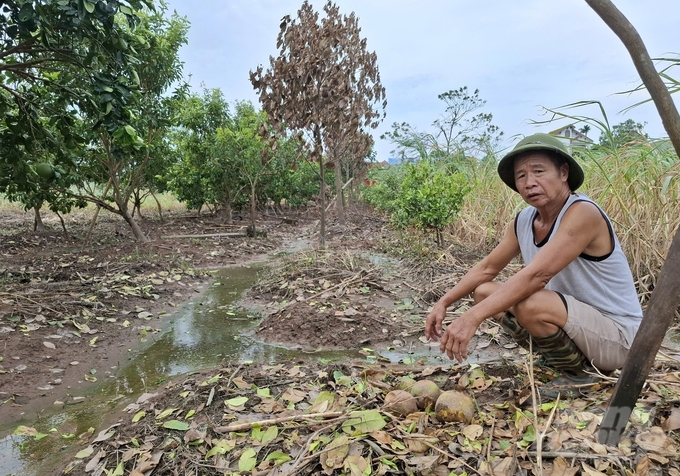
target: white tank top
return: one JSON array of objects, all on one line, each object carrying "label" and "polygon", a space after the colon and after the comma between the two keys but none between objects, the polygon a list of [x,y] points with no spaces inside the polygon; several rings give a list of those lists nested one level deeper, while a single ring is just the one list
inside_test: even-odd
[{"label": "white tank top", "polygon": [[536,243],[533,224],[538,212],[534,207],[527,207],[518,214],[515,220],[515,231],[520,247],[523,260],[528,265],[539,251],[555,234],[565,213],[572,204],[581,201],[593,203],[599,209],[607,224],[614,246],[613,251],[605,256],[595,257],[583,254],[569,264],[548,282],[546,289],[569,295],[580,301],[590,305],[612,320],[622,331],[629,344],[631,345],[642,318],[642,311],[637,295],[631,271],[609,219],[599,206],[585,195],[572,193],[566,202],[551,229],[541,243]]}]

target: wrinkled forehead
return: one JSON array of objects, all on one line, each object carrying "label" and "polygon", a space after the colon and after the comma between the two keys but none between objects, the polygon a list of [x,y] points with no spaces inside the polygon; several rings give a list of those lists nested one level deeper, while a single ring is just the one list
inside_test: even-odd
[{"label": "wrinkled forehead", "polygon": [[513,167],[515,171],[522,167],[543,166],[552,166],[558,168],[562,163],[566,163],[561,158],[549,153],[541,151],[529,151],[516,157],[513,164]]}]

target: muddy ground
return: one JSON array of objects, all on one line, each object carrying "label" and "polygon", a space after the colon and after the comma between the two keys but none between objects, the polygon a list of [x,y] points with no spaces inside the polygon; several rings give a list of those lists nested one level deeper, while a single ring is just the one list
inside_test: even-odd
[{"label": "muddy ground", "polygon": [[[386,346],[405,345],[422,335],[422,321],[429,303],[417,300],[428,293],[417,287],[407,271],[384,260],[385,252],[394,254],[394,241],[383,218],[365,209],[352,211],[348,225],[342,227],[331,217],[327,231],[328,248],[334,253],[313,251],[318,242],[318,210],[309,210],[283,214],[271,211],[260,216],[257,223],[267,237],[219,236],[244,232],[245,221],[226,226],[221,217],[176,213],[161,221],[155,216],[145,216],[139,223],[150,241],[138,244],[119,217],[102,213],[89,239],[85,239],[90,216],[81,212],[65,217],[68,234],[64,234],[57,218],[45,212],[48,231],[32,232],[33,218],[31,213],[5,212],[0,217],[2,236],[0,243],[0,421],[8,422],[52,404],[68,404],[89,387],[116,370],[129,351],[160,330],[175,308],[203,291],[210,282],[210,269],[265,259],[281,251],[309,250],[312,269],[304,269],[296,279],[293,267],[285,280],[277,267],[248,297],[248,304],[259,306],[268,317],[259,328],[258,338],[307,349],[362,348],[382,343]],[[298,266],[284,261],[280,266]]]},{"label": "muddy ground", "polygon": [[[354,209],[347,226],[339,226],[332,216],[328,228],[328,251],[318,249],[317,209],[285,216],[263,215],[258,224],[268,235],[254,239],[223,234],[243,231],[245,224],[225,225],[219,217],[174,214],[162,222],[151,217],[140,221],[151,242],[137,244],[116,217],[102,216],[89,241],[84,240],[88,217],[75,215],[67,218],[68,235],[62,234],[58,220],[49,221],[50,231],[32,233],[32,215],[4,213],[0,256],[0,422],[12,422],[50,405],[74,402],[107,373],[114,373],[128,352],[161,328],[180,304],[202,293],[212,281],[209,269],[267,259],[273,266],[241,301],[244,306],[259,308],[263,315],[255,338],[303,349],[359,349],[366,359],[322,364],[303,360],[255,365],[235,364],[173,379],[112,416],[113,426],[76,435],[79,451],[63,460],[67,474],[261,474],[494,474],[680,474],[678,458],[680,419],[680,357],[676,349],[664,348],[619,446],[609,448],[597,443],[597,431],[617,375],[559,404],[541,400],[540,386],[557,375],[548,368],[532,366],[529,357],[492,324],[481,326],[471,346],[471,354],[493,354],[501,359],[480,365],[428,364],[418,360],[388,362],[379,355],[384,349],[428,347],[421,339],[427,308],[480,256],[453,247],[432,252],[427,241],[398,238],[381,217],[366,209]],[[406,376],[434,381],[441,390],[457,390],[474,401],[474,411],[461,421],[445,422],[427,404],[412,413],[396,414],[384,399]],[[42,438],[37,429],[21,426],[17,434]],[[450,311],[453,317],[471,303],[464,301]]]},{"label": "muddy ground", "polygon": [[[304,233],[314,219],[300,215],[297,227],[284,223],[280,217],[266,217],[257,224],[267,231],[267,237],[254,239],[229,236],[191,237],[196,235],[236,233],[244,232],[246,224],[225,225],[219,217],[207,216],[199,217],[186,213],[167,216],[164,221],[149,217],[140,221],[141,227],[150,239],[148,243],[137,243],[125,225],[118,217],[102,214],[89,240],[84,240],[90,215],[76,214],[66,216],[68,234],[64,234],[57,218],[46,213],[47,232],[32,232],[33,218],[31,214],[4,212],[0,218],[2,238],[0,242],[0,422],[18,418],[25,412],[68,400],[103,376],[90,373],[92,369],[106,369],[113,373],[130,348],[134,348],[148,334],[157,332],[166,318],[183,302],[201,293],[210,279],[209,270],[260,259],[280,247],[289,237]],[[189,238],[172,238],[187,234]]]}]

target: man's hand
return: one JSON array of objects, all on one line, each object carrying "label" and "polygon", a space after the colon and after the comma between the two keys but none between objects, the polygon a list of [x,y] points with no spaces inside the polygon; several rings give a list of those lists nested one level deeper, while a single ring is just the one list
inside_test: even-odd
[{"label": "man's hand", "polygon": [[437,303],[433,308],[426,320],[425,335],[426,338],[436,341],[442,336],[442,325],[446,312],[446,307]]},{"label": "man's hand", "polygon": [[464,314],[448,325],[441,339],[440,347],[440,351],[447,354],[451,361],[454,357],[461,363],[468,357],[467,350],[467,346],[471,339],[474,335],[478,326],[472,319],[468,318]]}]

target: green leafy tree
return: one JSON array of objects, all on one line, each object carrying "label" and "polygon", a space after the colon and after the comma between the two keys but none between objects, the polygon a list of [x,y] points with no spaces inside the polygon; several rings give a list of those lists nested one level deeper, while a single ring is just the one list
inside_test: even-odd
[{"label": "green leafy tree", "polygon": [[[26,207],[41,200],[32,193],[44,194],[45,186],[34,171],[40,160],[48,160],[55,173],[50,178],[50,186],[57,184],[64,190],[72,184],[61,179],[74,177],[74,167],[83,139],[78,132],[77,121],[85,104],[99,111],[98,121],[105,127],[115,130],[124,120],[123,101],[131,94],[132,66],[137,61],[128,45],[139,18],[136,13],[153,4],[148,0],[111,0],[107,1],[71,0],[7,0],[2,3],[0,18],[0,134],[0,190],[24,201]],[[108,81],[119,80],[118,71],[127,72],[111,91],[106,91]],[[66,201],[59,208],[69,208]]]},{"label": "green leafy tree", "polygon": [[224,210],[226,223],[232,223],[232,209],[242,206],[246,199],[241,193],[247,185],[242,175],[234,165],[234,157],[226,143],[229,131],[233,126],[228,104],[219,89],[204,89],[202,95],[190,94],[181,105],[178,120],[179,126],[175,133],[175,139],[181,159],[171,170],[169,187],[180,201],[184,202],[188,208],[200,211],[204,205],[217,210]]},{"label": "green leafy tree", "polygon": [[610,131],[606,130],[601,133],[599,140],[600,145],[607,146],[614,148],[618,148],[626,144],[636,142],[636,143],[649,141],[649,136],[644,130],[645,123],[640,123],[636,122],[632,119],[627,119],[627,120],[612,127]]},{"label": "green leafy tree", "polygon": [[401,226],[414,226],[426,230],[431,230],[435,232],[437,244],[443,246],[442,229],[453,221],[463,205],[463,200],[469,189],[467,177],[461,173],[451,174],[446,167],[438,167],[430,161],[425,160],[414,163],[403,164],[406,169],[405,176],[400,188],[400,193],[396,201],[393,217],[394,222]]},{"label": "green leafy tree", "polygon": [[265,141],[261,129],[266,129],[266,117],[264,113],[256,112],[252,104],[248,101],[240,101],[235,104],[235,113],[226,127],[218,129],[216,146],[221,156],[230,169],[238,172],[238,180],[245,182],[249,192],[250,216],[250,232],[252,236],[256,236],[256,208],[258,201],[257,191],[262,177],[275,171],[278,157],[277,150],[278,141],[273,141],[274,146],[270,147],[269,142]]},{"label": "green leafy tree", "polygon": [[[182,65],[178,55],[179,49],[186,41],[188,21],[175,15],[169,18],[165,16],[167,6],[162,3],[157,12],[138,13],[139,23],[130,35],[131,41],[126,46],[135,51],[140,65],[132,71],[120,70],[115,79],[103,79],[101,84],[95,86],[95,93],[101,86],[106,91],[114,91],[122,84],[126,84],[129,72],[133,86],[119,103],[115,95],[102,94],[99,105],[81,105],[87,141],[85,153],[87,173],[82,173],[83,185],[73,196],[93,203],[123,218],[131,228],[136,240],[148,241],[130,210],[130,199],[141,189],[153,186],[149,179],[156,176],[163,164],[164,142],[170,126],[177,97],[182,95]],[[103,120],[100,111],[105,102],[104,117],[118,109],[122,109],[125,120],[110,128]],[[104,193],[89,184],[104,185]]]},{"label": "green leafy tree", "polygon": [[[299,207],[306,204],[319,195],[319,163],[308,161],[301,159],[296,159],[291,166],[281,168],[278,173],[264,176],[262,193],[264,198],[271,200],[275,203],[280,203],[283,199],[293,208]],[[291,149],[289,153],[297,158],[299,152],[297,144],[290,144]],[[330,186],[332,182],[331,174],[327,172],[326,184]],[[284,164],[290,164],[292,160],[284,160]]]},{"label": "green leafy tree", "polygon": [[361,196],[364,201],[379,210],[394,214],[398,208],[398,200],[401,194],[401,190],[407,169],[404,163],[383,168],[373,169],[368,172],[368,181],[370,185],[362,187]]},{"label": "green leafy tree", "polygon": [[471,156],[481,158],[491,154],[498,146],[503,135],[497,126],[492,124],[493,117],[491,113],[478,112],[487,102],[480,97],[478,88],[471,92],[466,86],[445,92],[437,96],[446,105],[443,114],[432,123],[433,132],[422,132],[407,123],[394,123],[391,130],[380,137],[390,140],[396,147],[393,153],[405,162],[428,158],[457,157]]}]

